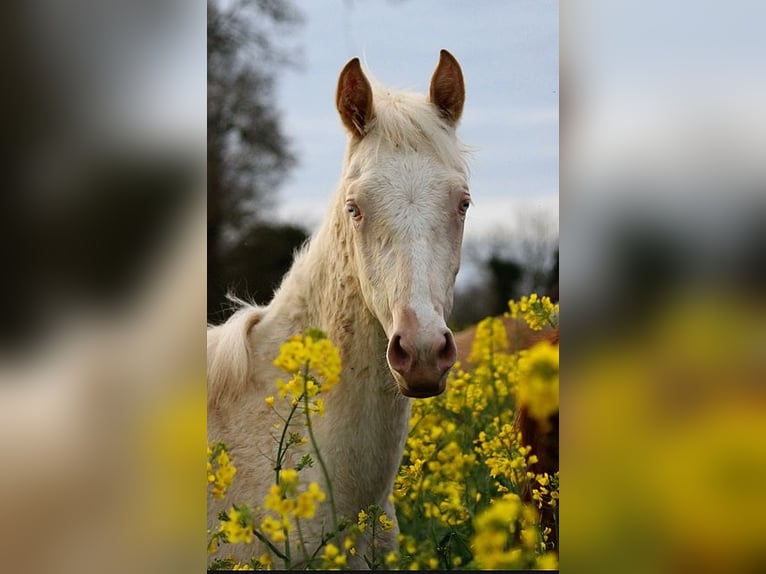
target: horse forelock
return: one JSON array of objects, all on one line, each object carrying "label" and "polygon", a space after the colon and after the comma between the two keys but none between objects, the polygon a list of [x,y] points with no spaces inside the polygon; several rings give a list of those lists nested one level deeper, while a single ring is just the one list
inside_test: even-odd
[{"label": "horse forelock", "polygon": [[408,91],[394,91],[371,79],[375,118],[369,127],[365,136],[351,142],[350,155],[365,155],[363,158],[374,162],[382,150],[413,150],[417,152],[431,152],[441,163],[467,175],[469,170],[468,161],[471,150],[458,139],[454,127],[447,124],[425,95]]}]

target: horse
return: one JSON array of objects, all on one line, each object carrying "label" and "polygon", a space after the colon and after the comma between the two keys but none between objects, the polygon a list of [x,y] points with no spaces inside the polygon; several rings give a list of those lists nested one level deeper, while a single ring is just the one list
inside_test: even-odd
[{"label": "horse", "polygon": [[[275,394],[275,379],[285,375],[272,365],[283,341],[312,327],[322,329],[341,352],[342,368],[340,383],[324,397],[325,415],[312,420],[316,442],[330,478],[338,515],[356,520],[357,513],[372,504],[380,505],[395,525],[376,539],[376,551],[386,552],[397,548],[398,527],[391,497],[407,434],[412,400],[441,394],[457,355],[455,340],[445,321],[452,309],[455,278],[459,268],[464,223],[471,200],[468,184],[468,150],[455,134],[465,101],[464,75],[456,58],[443,49],[430,82],[429,95],[388,89],[367,78],[357,57],[348,62],[339,75],[335,100],[338,114],[348,136],[340,183],[321,226],[295,255],[293,264],[267,306],[244,305],[223,325],[208,328],[208,439],[226,443],[238,472],[223,501],[208,505],[208,528],[216,529],[218,513],[233,503],[261,504],[274,478],[272,425],[281,421],[264,399]],[[324,501],[310,524],[301,524],[305,548],[320,545],[322,533],[332,530],[329,505]],[[235,559],[246,560],[269,550],[256,539],[252,544],[233,544],[227,548]],[[296,464],[303,454],[312,452],[310,445],[290,447],[284,469]],[[328,487],[316,466],[301,469],[301,478]],[[370,540],[357,541],[357,557],[349,557],[350,567],[365,568],[361,558]]]}]

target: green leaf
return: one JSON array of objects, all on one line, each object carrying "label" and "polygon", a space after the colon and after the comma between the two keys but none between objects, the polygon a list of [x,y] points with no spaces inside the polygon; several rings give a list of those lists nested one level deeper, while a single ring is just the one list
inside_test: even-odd
[{"label": "green leaf", "polygon": [[326,333],[320,329],[312,327],[307,329],[304,333],[305,337],[309,337],[315,340],[322,340],[327,338]]}]

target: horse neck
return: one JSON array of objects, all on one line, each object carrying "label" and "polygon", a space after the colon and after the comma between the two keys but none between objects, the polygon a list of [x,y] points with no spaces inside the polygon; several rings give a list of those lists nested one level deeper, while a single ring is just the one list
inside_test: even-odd
[{"label": "horse neck", "polygon": [[377,380],[390,377],[385,358],[387,338],[379,322],[369,310],[363,298],[354,263],[355,258],[350,227],[343,217],[343,191],[341,188],[333,199],[333,207],[307,248],[298,255],[291,271],[285,278],[271,305],[276,314],[286,318],[288,324],[284,326],[286,338],[309,327],[321,328],[340,350],[344,365],[364,370]]},{"label": "horse neck", "polygon": [[342,190],[339,190],[323,226],[313,238],[307,249],[300,253],[274,299],[267,314],[280,318],[281,328],[274,334],[272,356],[276,354],[276,342],[309,327],[321,328],[339,349],[343,365],[340,385],[325,397],[326,416],[317,421],[316,434],[330,471],[336,493],[344,492],[345,506],[339,508],[340,513],[352,514],[372,503],[385,504],[387,494],[391,492],[406,440],[411,401],[398,393],[386,360],[387,337],[379,322],[366,306],[355,270],[352,230],[344,218]]}]

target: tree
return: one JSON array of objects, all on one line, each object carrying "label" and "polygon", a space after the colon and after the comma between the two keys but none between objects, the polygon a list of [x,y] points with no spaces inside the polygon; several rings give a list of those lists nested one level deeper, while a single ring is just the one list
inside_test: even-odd
[{"label": "tree", "polygon": [[[238,259],[236,253],[245,238],[261,224],[272,203],[275,190],[295,161],[274,103],[274,82],[278,68],[294,61],[294,51],[278,42],[299,20],[299,15],[292,5],[284,0],[237,0],[225,3],[208,0],[208,134],[207,139],[208,197],[208,321],[224,319],[225,292],[230,288],[231,275],[223,267],[224,262]],[[295,246],[291,243],[277,248],[291,251]]]},{"label": "tree", "polygon": [[497,315],[507,311],[507,301],[533,292],[551,296],[558,300],[558,248],[554,225],[549,214],[542,209],[528,208],[517,212],[512,217],[513,224],[508,226],[497,226],[486,231],[481,240],[474,238],[464,244],[463,257],[466,267],[473,269],[476,276],[472,282],[456,289],[454,309],[451,320],[454,327],[460,328],[473,323],[488,315]]}]

